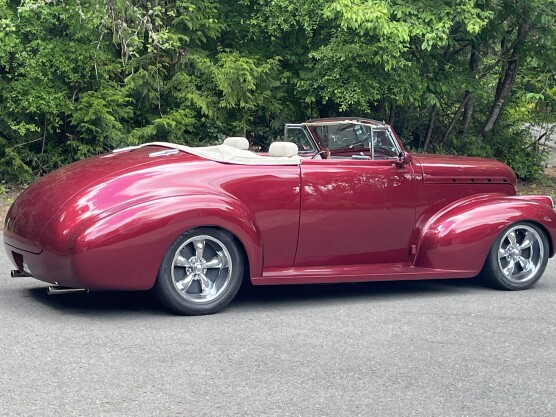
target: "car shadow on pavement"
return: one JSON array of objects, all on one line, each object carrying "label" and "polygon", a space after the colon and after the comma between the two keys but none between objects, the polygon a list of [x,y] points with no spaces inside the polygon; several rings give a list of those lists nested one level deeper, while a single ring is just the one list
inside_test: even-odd
[{"label": "car shadow on pavement", "polygon": [[52,295],[48,295],[46,287],[42,288],[33,288],[28,290],[29,296],[46,307],[55,309],[70,314],[78,314],[83,313],[90,314],[107,315],[113,313],[154,314],[167,314],[160,307],[152,293],[148,291],[128,292],[117,292],[113,291]]},{"label": "car shadow on pavement", "polygon": [[[236,311],[246,308],[261,308],[267,305],[271,308],[279,308],[297,303],[305,305],[310,304],[315,305],[341,301],[346,302],[371,301],[375,302],[396,299],[402,300],[417,297],[435,297],[450,296],[456,293],[464,293],[484,290],[491,292],[476,279],[451,279],[446,280],[404,281],[359,283],[308,285],[254,286],[250,284],[244,284],[231,305]],[[168,312],[161,307],[151,291],[133,292],[96,292],[58,295],[48,295],[45,288],[33,288],[27,290],[30,297],[45,306],[70,314],[92,313],[104,315],[113,313],[154,314],[168,315]]]},{"label": "car shadow on pavement", "polygon": [[477,279],[450,279],[444,280],[396,281],[335,284],[260,286],[244,285],[233,303],[236,304],[255,305],[271,303],[275,305],[299,301],[305,303],[310,302],[315,303],[334,302],[340,300],[345,301],[368,300],[377,301],[389,299],[404,299],[410,297],[419,297],[452,295],[456,292],[466,292],[480,290],[489,290]]}]

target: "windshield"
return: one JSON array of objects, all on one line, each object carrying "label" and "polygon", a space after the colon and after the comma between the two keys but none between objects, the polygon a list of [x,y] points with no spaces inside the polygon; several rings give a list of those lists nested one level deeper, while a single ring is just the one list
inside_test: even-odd
[{"label": "windshield", "polygon": [[338,124],[318,126],[315,129],[323,144],[332,151],[336,150],[353,149],[369,149],[369,143],[372,141],[375,157],[397,157],[399,150],[394,139],[386,128],[360,124]]}]

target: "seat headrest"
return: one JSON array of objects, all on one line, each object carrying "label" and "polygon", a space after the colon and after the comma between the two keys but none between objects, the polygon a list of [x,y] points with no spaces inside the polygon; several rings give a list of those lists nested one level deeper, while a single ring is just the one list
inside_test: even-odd
[{"label": "seat headrest", "polygon": [[244,150],[248,150],[249,146],[249,141],[244,137],[227,137],[223,142],[224,145],[230,146],[239,149]]},{"label": "seat headrest", "polygon": [[290,157],[294,156],[298,154],[298,147],[295,143],[291,142],[276,141],[270,144],[269,151],[269,156],[274,157]]}]

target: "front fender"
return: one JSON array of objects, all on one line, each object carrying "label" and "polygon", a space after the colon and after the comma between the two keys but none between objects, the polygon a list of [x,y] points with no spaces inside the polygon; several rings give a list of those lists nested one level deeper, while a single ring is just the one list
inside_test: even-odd
[{"label": "front fender", "polygon": [[488,252],[499,233],[511,224],[521,221],[526,221],[536,223],[547,232],[547,238],[550,244],[550,256],[554,255],[554,243],[556,236],[556,213],[548,203],[549,199],[541,197],[534,198],[483,194],[462,199],[448,206],[432,217],[423,227],[418,242],[414,266],[419,267],[469,272],[470,276],[478,274],[484,265]]},{"label": "front fender", "polygon": [[245,249],[252,274],[262,274],[262,242],[260,230],[253,220],[254,216],[244,204],[230,196],[205,194],[170,197],[158,199],[132,206],[97,221],[77,233],[71,246],[72,268],[82,287],[87,288],[142,290],[151,288],[154,284],[163,255],[174,240],[184,232],[196,227],[205,226],[213,226],[223,228],[235,235],[241,242]]}]

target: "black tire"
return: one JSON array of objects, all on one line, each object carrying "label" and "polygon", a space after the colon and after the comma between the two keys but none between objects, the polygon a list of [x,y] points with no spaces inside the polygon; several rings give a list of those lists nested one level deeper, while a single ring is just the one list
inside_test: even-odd
[{"label": "black tire", "polygon": [[508,227],[500,233],[494,242],[490,250],[481,273],[481,277],[486,284],[492,287],[504,290],[524,290],[532,287],[540,279],[546,268],[549,257],[549,244],[545,232],[536,225],[528,222],[518,222]]},{"label": "black tire", "polygon": [[163,258],[153,290],[161,303],[173,312],[185,315],[203,315],[216,313],[228,305],[236,295],[242,283],[244,268],[244,260],[237,244],[229,233],[217,229],[202,227],[184,233],[170,245]]}]

